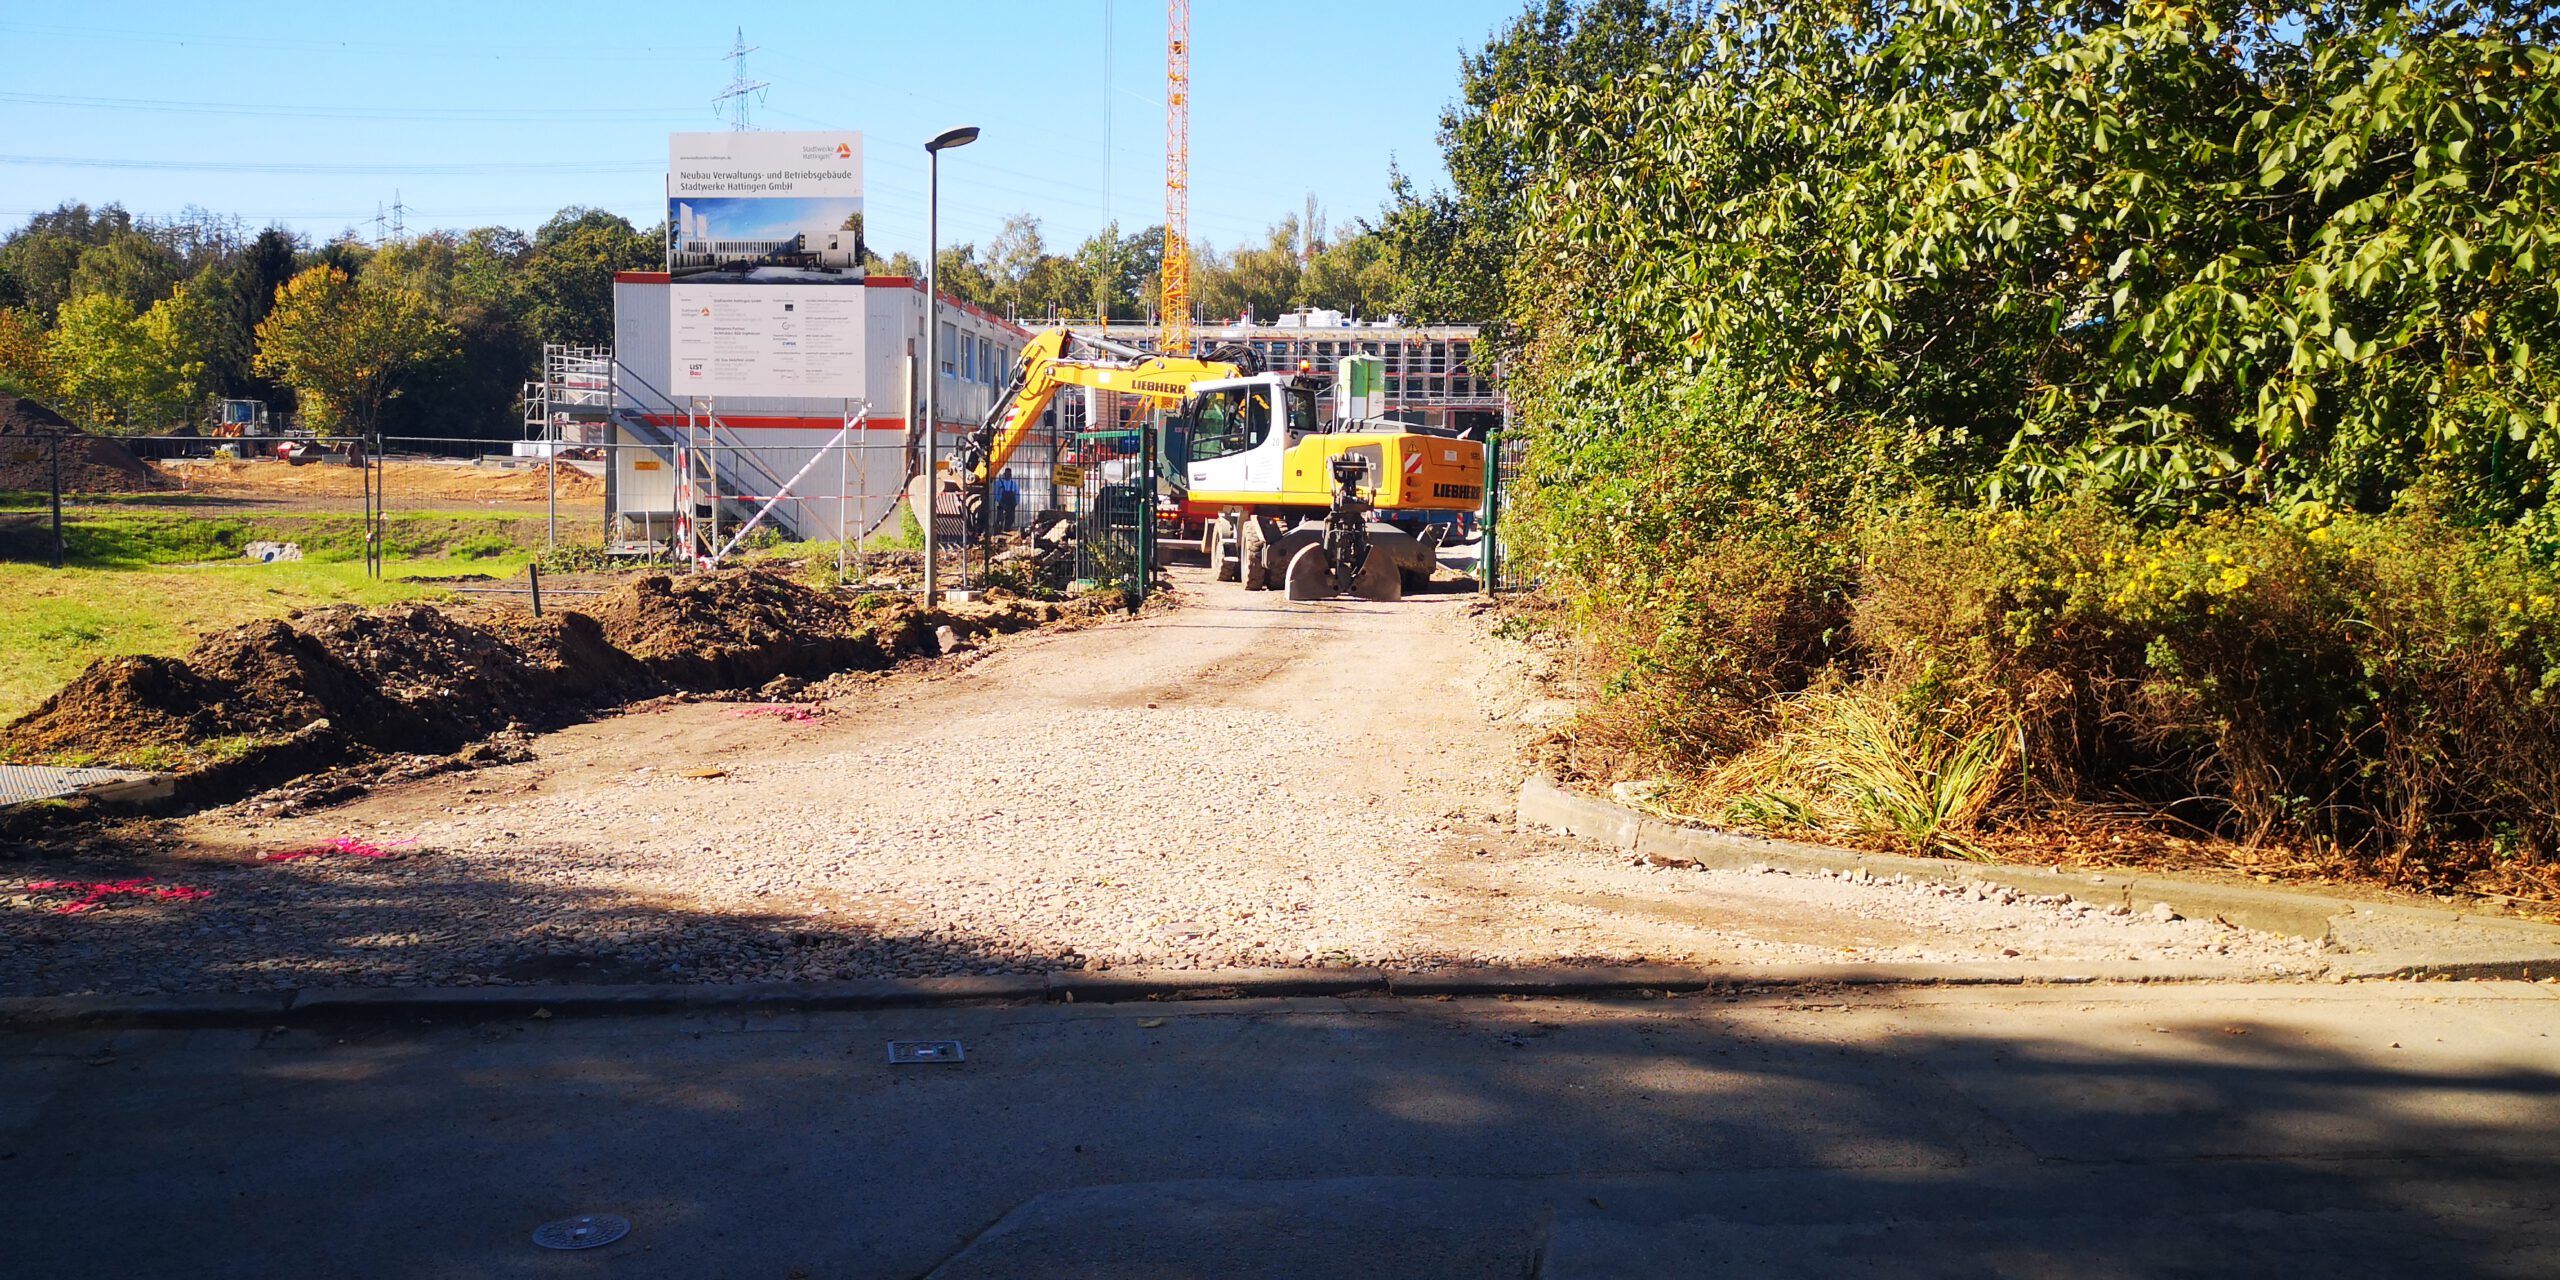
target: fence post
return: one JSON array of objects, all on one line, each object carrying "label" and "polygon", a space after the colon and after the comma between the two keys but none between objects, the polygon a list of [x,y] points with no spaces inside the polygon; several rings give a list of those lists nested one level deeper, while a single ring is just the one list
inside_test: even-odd
[{"label": "fence post", "polygon": [[1486,479],[1479,550],[1479,594],[1494,595],[1498,590],[1498,532],[1501,502],[1503,429],[1498,427],[1489,433],[1486,445]]},{"label": "fence post", "polygon": [[532,609],[534,616],[539,619],[543,614],[538,562],[528,563],[528,572]]},{"label": "fence post", "polygon": [[546,549],[556,550],[557,497],[556,493],[557,471],[559,460],[559,430],[554,423],[549,429],[544,458],[546,470]]},{"label": "fence post", "polygon": [[1155,556],[1158,451],[1157,430],[1163,414],[1158,411],[1143,419],[1141,464],[1144,481],[1137,495],[1138,502],[1136,539],[1138,552],[1137,565],[1137,599],[1142,605],[1151,587]]},{"label": "fence post", "polygon": [[[847,429],[840,434],[838,445],[839,473],[839,491],[837,496],[838,568],[837,588],[844,588],[848,574],[848,549],[846,543],[849,533],[848,508],[850,504],[849,483],[849,456],[853,437],[852,420],[855,409],[849,402],[846,407]],[[867,400],[862,411],[866,430],[869,413]]]},{"label": "fence post", "polygon": [[65,566],[65,550],[62,510],[61,446],[63,437],[59,431],[49,437],[50,502],[53,543],[53,568],[60,569]]}]

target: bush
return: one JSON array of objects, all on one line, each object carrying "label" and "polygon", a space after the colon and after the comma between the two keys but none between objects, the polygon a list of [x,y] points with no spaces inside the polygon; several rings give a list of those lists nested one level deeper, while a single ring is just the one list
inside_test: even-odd
[{"label": "bush", "polygon": [[2089,504],[1994,512],[1909,511],[1856,524],[1853,555],[1837,563],[1773,554],[1764,542],[1730,542],[1627,598],[1676,602],[1615,609],[1586,596],[1583,635],[1604,667],[1604,695],[1577,734],[1573,763],[1599,776],[1670,773],[1689,806],[1762,825],[1875,835],[1909,847],[1968,853],[1981,824],[2027,828],[2059,813],[2102,805],[2232,840],[2314,846],[2390,880],[2435,885],[2560,871],[2560,576],[2521,532],[2465,528],[2414,502],[2377,517],[2318,508],[2233,513],[2157,528]]}]

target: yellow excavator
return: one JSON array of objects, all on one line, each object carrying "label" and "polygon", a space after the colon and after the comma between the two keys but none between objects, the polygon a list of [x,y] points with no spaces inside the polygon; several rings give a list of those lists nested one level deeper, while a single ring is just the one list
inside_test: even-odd
[{"label": "yellow excavator", "polygon": [[1477,511],[1486,479],[1482,442],[1421,432],[1393,422],[1321,422],[1316,388],[1300,376],[1262,371],[1251,350],[1231,345],[1204,358],[1153,353],[1057,328],[1028,342],[1004,392],[962,448],[955,472],[934,482],[919,476],[911,497],[928,528],[934,507],[958,508],[974,526],[988,487],[1065,386],[1093,387],[1142,397],[1162,415],[1160,445],[1184,509],[1202,516],[1201,548],[1224,581],[1238,581],[1248,590],[1285,590],[1293,600],[1343,594],[1392,601],[1429,577],[1448,525],[1444,514]]}]

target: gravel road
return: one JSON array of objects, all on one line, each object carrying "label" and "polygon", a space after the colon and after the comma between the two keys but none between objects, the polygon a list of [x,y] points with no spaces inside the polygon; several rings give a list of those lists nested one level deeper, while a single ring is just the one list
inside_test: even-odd
[{"label": "gravel road", "polygon": [[[1399,967],[1569,961],[2152,960],[2247,975],[2315,967],[2311,944],[2214,925],[1897,882],[1636,867],[1616,853],[1515,828],[1508,817],[1532,724],[1554,713],[1528,675],[1533,656],[1489,636],[1463,596],[1295,605],[1177,571],[1182,608],[1083,631],[1015,637],[973,660],[837,681],[809,719],[746,703],[690,703],[636,711],[530,740],[531,761],[395,784],[319,813],[270,819],[245,806],[168,824],[91,857],[0,880],[0,994],[325,985],[765,980],[1143,965],[1201,967],[1359,963]],[[23,889],[36,877],[211,890],[204,899],[115,894],[88,911],[58,914],[74,891]]]}]

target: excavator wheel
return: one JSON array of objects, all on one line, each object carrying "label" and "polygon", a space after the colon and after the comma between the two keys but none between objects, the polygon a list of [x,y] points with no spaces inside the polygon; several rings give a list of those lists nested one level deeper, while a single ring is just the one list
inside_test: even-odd
[{"label": "excavator wheel", "polygon": [[1216,579],[1223,582],[1235,582],[1241,579],[1242,561],[1241,550],[1238,540],[1230,535],[1225,520],[1210,520],[1203,534],[1204,552],[1213,568]]},{"label": "excavator wheel", "polygon": [[1269,531],[1263,518],[1248,516],[1242,521],[1239,533],[1237,557],[1241,584],[1247,591],[1261,591],[1276,585],[1270,564]]}]

